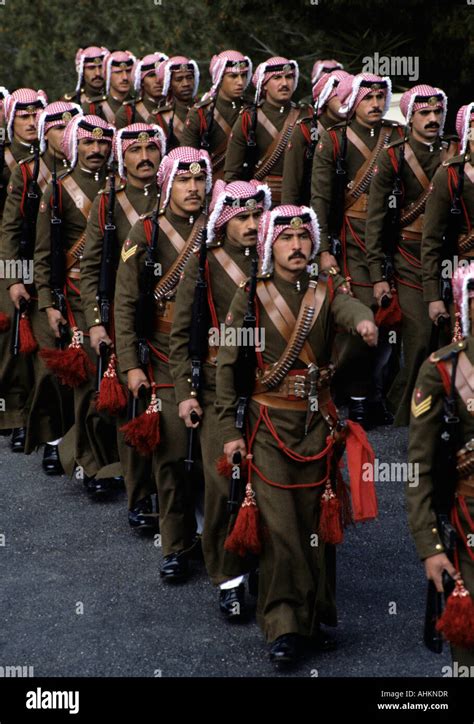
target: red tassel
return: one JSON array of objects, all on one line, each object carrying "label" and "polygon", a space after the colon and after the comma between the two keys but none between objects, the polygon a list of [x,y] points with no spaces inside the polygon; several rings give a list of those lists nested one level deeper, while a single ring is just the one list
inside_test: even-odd
[{"label": "red tassel", "polygon": [[321,499],[321,511],[319,525],[319,537],[323,542],[331,544],[340,544],[343,540],[343,533],[341,517],[341,507],[340,502],[336,495],[332,490],[330,482],[328,481]]},{"label": "red tassel", "polygon": [[28,355],[35,351],[38,347],[37,341],[35,340],[31,326],[30,320],[26,314],[21,314],[19,322],[19,343],[20,341],[19,352],[22,354]]},{"label": "red tassel", "polygon": [[0,312],[0,333],[2,333],[8,331],[10,327],[11,321],[9,316],[3,312]]},{"label": "red tassel", "polygon": [[[221,455],[216,461],[216,469],[218,474],[226,478],[230,478],[232,474],[233,465],[227,462],[227,459],[225,455]],[[245,472],[247,469],[247,461],[245,458],[240,465],[241,472]]]},{"label": "red tassel", "polygon": [[447,600],[446,607],[436,625],[436,629],[444,635],[444,636],[452,645],[463,648],[470,649],[474,648],[474,603],[469,591],[465,588],[462,580],[458,579],[454,590]]},{"label": "red tassel", "polygon": [[260,525],[260,514],[255,499],[255,494],[249,481],[246,486],[246,493],[232,531],[225,541],[224,548],[229,551],[243,557],[249,552],[258,555],[261,551],[261,542],[259,533]]},{"label": "red tassel", "polygon": [[87,354],[83,348],[80,339],[80,333],[78,328],[74,328],[72,342],[66,350],[44,348],[39,353],[47,366],[53,373],[57,375],[61,383],[73,387],[79,386],[88,380],[90,374],[94,373],[94,368]]},{"label": "red tassel", "polygon": [[126,442],[135,448],[139,454],[146,456],[151,455],[160,442],[160,433],[158,401],[154,387],[153,389],[150,404],[144,413],[133,419],[119,428],[124,434]]},{"label": "red tassel", "polygon": [[375,315],[375,321],[378,326],[392,329],[396,329],[400,327],[402,320],[402,312],[398,300],[398,296],[396,291],[392,288],[390,303],[386,308],[379,307]]},{"label": "red tassel", "polygon": [[115,415],[125,408],[127,403],[127,397],[123,386],[119,381],[116,371],[116,355],[112,354],[107,368],[101,382],[98,396],[96,402],[96,407],[98,411],[102,410],[107,411],[110,415]]}]

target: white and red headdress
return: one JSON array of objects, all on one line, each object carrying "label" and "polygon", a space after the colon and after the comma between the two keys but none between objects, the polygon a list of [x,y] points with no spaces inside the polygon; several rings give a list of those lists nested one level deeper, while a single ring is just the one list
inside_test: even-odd
[{"label": "white and red headdress", "polygon": [[203,101],[214,97],[225,73],[241,73],[246,72],[247,76],[245,88],[249,85],[252,75],[252,63],[249,57],[244,55],[237,51],[231,50],[226,50],[212,57],[210,64],[210,73],[212,80],[212,85],[209,91],[204,94],[201,100]]},{"label": "white and red headdress", "polygon": [[318,115],[322,114],[324,110],[324,106],[333,98],[337,96],[337,87],[341,81],[354,77],[345,71],[336,69],[336,70],[323,74],[313,87],[312,92],[313,100],[318,110]]},{"label": "white and red headdress", "polygon": [[110,53],[106,47],[90,46],[84,49],[80,48],[76,51],[75,66],[77,74],[76,92],[79,91],[83,82],[83,75],[84,67],[100,66],[102,69],[103,62],[106,55]]},{"label": "white and red headdress", "polygon": [[68,124],[71,119],[77,115],[83,115],[83,110],[78,104],[62,101],[58,101],[47,105],[44,109],[39,112],[38,121],[38,132],[39,148],[42,153],[46,150],[46,135],[50,128],[60,125]]},{"label": "white and red headdress", "polygon": [[471,333],[470,304],[469,300],[474,297],[474,260],[467,264],[463,260],[454,273],[452,283],[455,306],[458,313],[460,312],[461,320],[462,337],[468,337]]},{"label": "white and red headdress", "polygon": [[196,174],[205,173],[206,177],[206,194],[209,193],[212,187],[212,167],[209,155],[205,150],[184,146],[174,149],[164,156],[162,160],[158,171],[157,178],[158,185],[161,190],[161,208],[165,208],[168,204],[174,179],[177,175],[188,173]]},{"label": "white and red headdress", "polygon": [[439,88],[424,84],[420,84],[406,91],[401,97],[399,105],[408,126],[414,113],[421,110],[433,110],[440,107],[443,111],[439,132],[442,135],[444,128],[447,110],[447,95]]},{"label": "white and red headdress", "polygon": [[[101,118],[95,115],[88,115],[82,116],[76,115],[67,125],[62,141],[62,146],[63,152],[72,169],[77,163],[77,154],[78,140],[88,138],[95,140],[104,140],[110,143],[111,152],[114,137],[115,130],[113,126]],[[113,156],[111,153],[109,159]]]},{"label": "white and red headdress", "polygon": [[470,140],[474,140],[474,136],[471,130],[471,124],[474,120],[474,101],[461,107],[458,111],[456,118],[456,131],[460,140],[459,153],[464,154],[467,148],[468,143]]},{"label": "white and red headdress", "polygon": [[168,55],[161,52],[155,52],[155,53],[147,55],[136,61],[133,73],[134,79],[133,85],[137,93],[140,91],[141,85],[144,78],[151,73],[155,73],[157,74],[160,64],[168,59]]},{"label": "white and red headdress", "polygon": [[30,115],[37,113],[46,106],[48,100],[45,92],[42,89],[37,91],[29,88],[21,88],[8,95],[4,102],[5,113],[7,125],[7,132],[10,141],[13,141],[13,125],[15,116]]},{"label": "white and red headdress", "polygon": [[271,206],[271,193],[268,186],[255,180],[249,182],[241,181],[235,181],[227,184],[220,179],[215,182],[210,207],[210,214],[207,229],[207,243],[211,244],[225,224],[235,216],[243,212],[259,209],[266,212]]},{"label": "white and red headdress", "polygon": [[163,84],[163,90],[162,92],[165,97],[170,93],[171,85],[171,76],[172,72],[186,71],[194,73],[194,78],[193,97],[195,97],[198,90],[200,74],[196,61],[183,56],[173,56],[161,64],[158,70],[158,78],[162,80]]},{"label": "white and red headdress", "polygon": [[282,205],[276,207],[270,211],[265,211],[260,218],[258,233],[257,250],[261,263],[261,273],[265,274],[273,272],[273,255],[272,248],[279,235],[286,229],[296,229],[305,228],[311,236],[312,248],[310,259],[314,258],[318,252],[320,244],[320,233],[319,224],[315,212],[308,206]]},{"label": "white and red headdress", "polygon": [[106,91],[107,95],[110,91],[111,73],[129,69],[132,71],[137,59],[130,51],[126,50],[127,51],[116,51],[109,53],[105,56],[103,65],[105,78]]},{"label": "white and red headdress", "polygon": [[160,149],[161,158],[165,157],[166,149],[166,138],[162,128],[155,124],[136,123],[127,126],[117,131],[114,138],[114,157],[117,162],[119,176],[125,178],[124,156],[127,149],[135,143],[154,143]]},{"label": "white and red headdress", "polygon": [[385,103],[383,111],[383,115],[387,112],[390,106],[392,91],[391,79],[387,76],[382,77],[369,73],[361,73],[354,76],[342,79],[337,88],[337,94],[341,101],[341,106],[338,112],[341,116],[351,116],[361,101],[369,94],[376,91],[383,91],[385,95]]},{"label": "white and red headdress", "polygon": [[311,82],[313,86],[316,84],[323,75],[330,73],[338,69],[342,70],[344,68],[343,64],[333,59],[329,59],[323,60],[317,59],[313,65],[311,73]]},{"label": "white and red headdress", "polygon": [[298,85],[299,75],[299,67],[297,61],[288,59],[284,57],[276,56],[268,59],[258,65],[252,78],[252,82],[256,89],[255,98],[255,103],[259,103],[264,86],[270,78],[278,74],[285,74],[294,71],[295,77],[294,91]]}]

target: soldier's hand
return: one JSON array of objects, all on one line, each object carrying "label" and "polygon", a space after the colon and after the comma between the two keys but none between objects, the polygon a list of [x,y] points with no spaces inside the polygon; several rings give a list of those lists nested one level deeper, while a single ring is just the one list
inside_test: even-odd
[{"label": "soldier's hand", "polygon": [[372,321],[368,320],[363,320],[357,325],[356,330],[360,335],[364,341],[370,346],[376,346],[378,338],[378,329],[376,325]]},{"label": "soldier's hand", "polygon": [[180,418],[184,421],[186,427],[191,428],[196,428],[199,424],[199,422],[192,423],[190,415],[193,409],[200,418],[203,416],[203,411],[196,398],[190,398],[179,403],[178,413]]},{"label": "soldier's hand", "polygon": [[439,316],[449,317],[449,314],[443,301],[439,300],[438,301],[430,302],[429,304],[428,311],[431,321],[436,323]]},{"label": "soldier's hand", "polygon": [[60,338],[59,325],[67,325],[67,320],[65,320],[60,311],[57,310],[52,307],[48,307],[46,310],[49,325],[55,335],[55,337]]},{"label": "soldier's hand", "polygon": [[19,305],[22,298],[29,302],[30,296],[25,287],[23,283],[18,283],[12,285],[9,289],[9,294],[12,302],[17,309],[19,309]]},{"label": "soldier's hand", "polygon": [[243,461],[245,459],[247,454],[246,449],[246,445],[243,437],[235,440],[228,442],[224,444],[224,454],[226,457],[228,463],[232,465],[233,463],[233,457],[236,452],[240,452]]},{"label": "soldier's hand", "polygon": [[145,374],[141,368],[135,368],[127,371],[127,382],[128,388],[133,394],[134,398],[138,398],[138,392],[140,387],[143,386],[149,389],[150,384]]},{"label": "soldier's hand", "polygon": [[105,342],[109,348],[113,346],[112,341],[108,335],[104,326],[100,325],[96,325],[91,327],[89,331],[90,337],[90,344],[92,348],[93,348],[97,355],[99,355],[99,347],[101,342]]},{"label": "soldier's hand", "polygon": [[374,284],[373,291],[373,295],[378,305],[381,306],[381,301],[384,296],[391,298],[391,292],[389,283],[385,281],[381,281],[383,282],[378,282]]},{"label": "soldier's hand", "polygon": [[335,257],[331,253],[327,252],[321,252],[319,261],[320,265],[320,270],[325,271],[332,267],[334,267],[339,273],[340,269]]},{"label": "soldier's hand", "polygon": [[427,579],[433,581],[438,592],[443,592],[442,577],[443,571],[446,571],[454,579],[460,578],[460,574],[456,570],[445,553],[440,553],[429,557],[424,560],[425,572]]}]

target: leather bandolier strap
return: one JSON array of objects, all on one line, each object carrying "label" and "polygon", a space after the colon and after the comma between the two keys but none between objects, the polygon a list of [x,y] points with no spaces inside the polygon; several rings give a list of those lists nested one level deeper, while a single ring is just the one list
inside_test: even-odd
[{"label": "leather bandolier strap", "polygon": [[[474,440],[470,440],[462,449],[457,452],[457,463],[456,467],[458,475],[456,490],[457,494],[474,497]],[[456,372],[455,383],[456,390],[460,398],[465,405],[466,409],[474,416],[474,369],[465,352],[461,351],[458,356],[458,360]],[[445,361],[444,365],[450,376],[452,373],[452,363]]]},{"label": "leather bandolier strap", "polygon": [[[66,252],[66,272],[68,277],[74,279],[80,279],[80,260],[83,254],[85,246],[86,231],[85,228],[81,235]],[[87,221],[92,202],[71,176],[65,176],[60,182],[85,218]]]},{"label": "leather bandolier strap", "polygon": [[300,108],[292,108],[288,113],[281,131],[275,134],[267,127],[275,128],[259,108],[257,118],[260,124],[269,131],[273,138],[263,157],[257,163],[255,167],[254,178],[260,181],[264,180],[270,173],[282,155],[286,147],[292,131],[300,112]]},{"label": "leather bandolier strap", "polygon": [[367,190],[372,179],[376,163],[381,151],[387,144],[391,136],[392,128],[382,126],[376,144],[372,152],[350,127],[347,128],[347,138],[360,152],[364,156],[365,160],[360,167],[355,177],[348,185],[345,196],[345,214],[350,218],[366,218],[368,203],[368,197]]}]

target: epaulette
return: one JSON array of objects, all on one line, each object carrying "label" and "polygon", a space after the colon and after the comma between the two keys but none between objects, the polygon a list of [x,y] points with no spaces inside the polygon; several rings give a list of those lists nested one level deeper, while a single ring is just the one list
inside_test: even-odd
[{"label": "epaulette", "polygon": [[28,163],[34,161],[35,157],[33,154],[29,156],[24,158],[19,161],[18,160],[18,165],[23,165],[21,164]]},{"label": "epaulette", "polygon": [[390,143],[385,147],[386,149],[389,148],[395,147],[403,144],[408,141],[407,140],[404,136],[400,138],[398,138]]},{"label": "epaulette", "polygon": [[340,121],[338,121],[334,124],[326,129],[326,131],[333,130],[339,130],[345,127],[346,126],[346,122],[342,120]]},{"label": "epaulette", "polygon": [[71,173],[72,173],[73,169],[67,169],[60,175],[58,175],[58,180],[61,180]]},{"label": "epaulette", "polygon": [[301,109],[307,109],[312,108],[312,104],[311,104],[306,101],[302,101],[300,100],[299,102],[295,103],[295,107],[299,107]]},{"label": "epaulette", "polygon": [[210,105],[213,101],[212,97],[207,99],[198,101],[194,104],[193,108],[199,108],[204,107]]},{"label": "epaulette", "polygon": [[296,125],[299,125],[305,123],[311,123],[313,120],[313,116],[305,116],[301,118],[297,118]]},{"label": "epaulette", "polygon": [[429,358],[429,362],[436,363],[447,359],[454,354],[458,354],[459,353],[466,348],[467,344],[466,340],[459,340],[461,341],[454,342],[432,353]]},{"label": "epaulette", "polygon": [[116,193],[124,191],[126,187],[126,183],[122,183],[115,189]]},{"label": "epaulette", "polygon": [[270,279],[273,275],[270,271],[269,273],[264,274],[258,273],[256,279],[257,277],[257,281],[264,281]]},{"label": "epaulette", "polygon": [[65,101],[71,101],[76,97],[77,93],[76,92],[72,92],[70,93],[64,93],[64,97],[63,95]]},{"label": "epaulette", "polygon": [[441,165],[445,167],[461,163],[470,161],[470,153],[468,152],[463,154],[459,154],[443,162]]},{"label": "epaulette", "polygon": [[[223,241],[220,239],[215,238],[212,242],[208,243],[207,244],[207,248],[210,249],[214,249],[219,248],[223,246]],[[199,253],[199,249],[198,248],[197,253]]]},{"label": "epaulette", "polygon": [[122,103],[122,106],[125,106],[134,104],[142,101],[143,100],[142,96],[138,96],[137,98],[133,98],[125,101]]},{"label": "epaulette", "polygon": [[106,101],[107,99],[107,95],[102,95],[88,99],[87,100],[86,102],[90,104],[99,102],[100,101]]},{"label": "epaulette", "polygon": [[165,103],[162,105],[158,105],[158,107],[157,112],[160,113],[165,112],[171,110],[173,110],[173,103]]},{"label": "epaulette", "polygon": [[391,126],[389,127],[395,128],[400,127],[402,124],[397,121],[390,119],[385,119],[383,118],[381,122],[383,127],[384,126]]}]

